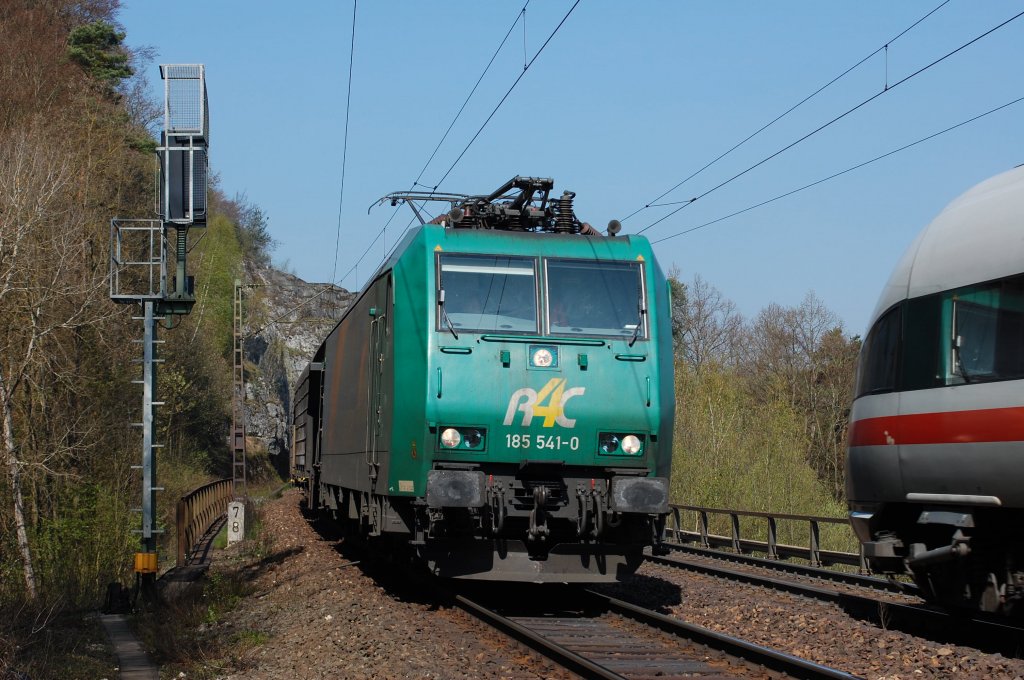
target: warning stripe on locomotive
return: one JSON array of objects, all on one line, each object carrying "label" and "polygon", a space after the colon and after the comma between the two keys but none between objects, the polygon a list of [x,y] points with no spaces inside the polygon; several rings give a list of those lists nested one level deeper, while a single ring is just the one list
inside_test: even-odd
[{"label": "warning stripe on locomotive", "polygon": [[867,446],[934,444],[953,443],[978,443],[1024,441],[1024,407],[1016,407],[913,414],[867,418],[852,422],[849,433],[849,443],[850,447]]}]

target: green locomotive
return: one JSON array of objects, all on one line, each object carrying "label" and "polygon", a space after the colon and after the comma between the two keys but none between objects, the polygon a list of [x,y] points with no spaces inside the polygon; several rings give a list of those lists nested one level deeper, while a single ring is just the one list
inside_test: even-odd
[{"label": "green locomotive", "polygon": [[409,232],[332,330],[301,377],[294,400],[293,468],[296,476],[307,479],[307,504],[372,540],[414,552],[436,575],[461,578],[545,582],[601,582],[625,578],[640,565],[643,547],[657,543],[667,511],[674,405],[669,289],[646,238],[614,235],[616,222],[604,237],[574,216],[571,193],[550,199],[552,180],[517,177],[489,196],[394,194],[382,199],[412,205],[424,199],[450,201],[452,211]]}]

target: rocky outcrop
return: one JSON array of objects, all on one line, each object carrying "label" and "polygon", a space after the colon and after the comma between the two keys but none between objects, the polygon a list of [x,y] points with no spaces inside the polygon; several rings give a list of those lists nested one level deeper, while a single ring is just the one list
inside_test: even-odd
[{"label": "rocky outcrop", "polygon": [[247,449],[255,454],[260,450],[266,451],[273,462],[282,472],[286,471],[290,442],[292,397],[297,379],[323,340],[356,295],[332,284],[309,283],[289,273],[271,267],[247,263],[244,296],[244,346],[245,368]]}]

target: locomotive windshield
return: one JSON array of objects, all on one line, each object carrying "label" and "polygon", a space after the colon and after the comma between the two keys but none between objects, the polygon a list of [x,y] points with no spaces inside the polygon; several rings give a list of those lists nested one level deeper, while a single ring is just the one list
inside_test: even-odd
[{"label": "locomotive windshield", "polygon": [[537,295],[535,259],[531,258],[496,256],[443,254],[439,256],[440,287],[444,292],[444,308],[438,312],[437,326],[440,331],[447,327],[447,321],[440,317],[443,312],[457,330],[501,332],[537,332]]},{"label": "locomotive windshield", "polygon": [[548,331],[553,334],[613,336],[627,338],[646,338],[646,315],[640,311],[646,308],[643,302],[642,267],[639,262],[580,261],[547,259],[546,263]]}]

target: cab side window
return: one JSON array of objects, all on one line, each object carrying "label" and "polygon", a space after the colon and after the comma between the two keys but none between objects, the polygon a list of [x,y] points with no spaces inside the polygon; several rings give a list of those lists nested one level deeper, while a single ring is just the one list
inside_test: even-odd
[{"label": "cab side window", "polygon": [[963,382],[998,381],[1024,378],[1024,278],[1019,275],[952,291],[949,301],[952,307],[950,374]]},{"label": "cab side window", "polygon": [[881,316],[870,330],[864,343],[858,368],[857,385],[857,396],[886,392],[895,390],[896,386],[902,305],[897,305]]}]

